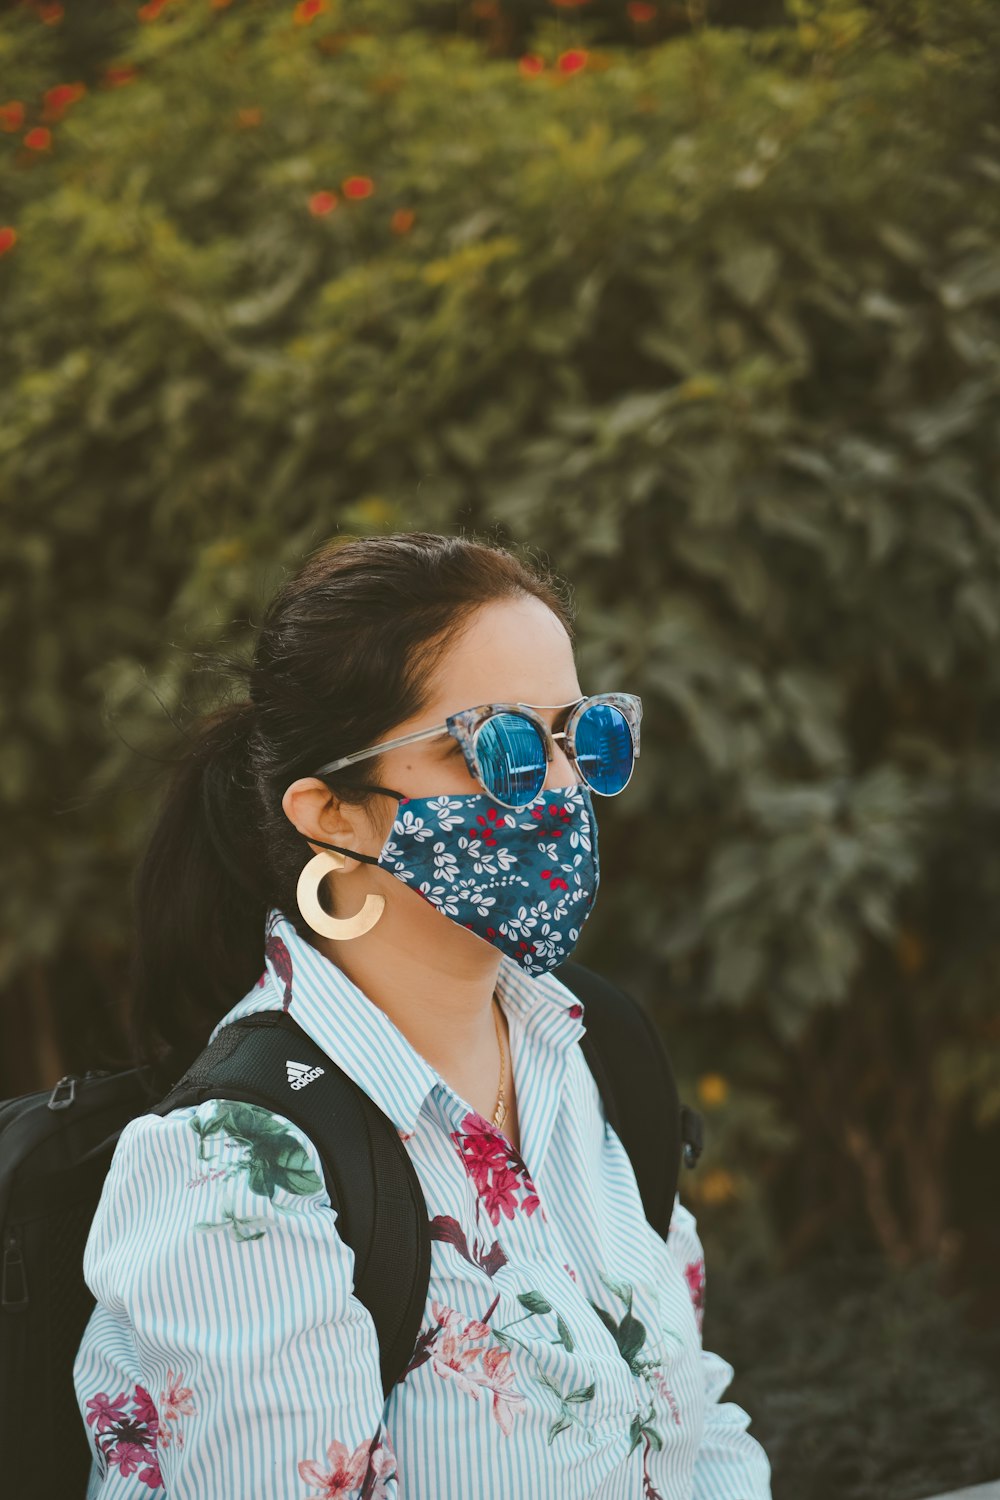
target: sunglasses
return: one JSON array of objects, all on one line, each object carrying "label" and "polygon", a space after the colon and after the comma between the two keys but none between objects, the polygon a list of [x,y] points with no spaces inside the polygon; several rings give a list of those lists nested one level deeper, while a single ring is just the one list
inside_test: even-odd
[{"label": "sunglasses", "polygon": [[[325,763],[312,775],[323,777],[374,755],[448,733],[460,744],[470,774],[491,797],[504,807],[521,809],[535,799],[543,787],[556,740],[561,740],[568,759],[591,789],[604,796],[618,795],[630,781],[639,748],[639,732],[642,710],[640,697],[626,693],[609,693],[588,696],[568,704],[552,705],[497,703],[466,709],[449,716],[444,724],[416,732]],[[556,733],[537,712],[537,708],[570,709],[562,729]]]}]

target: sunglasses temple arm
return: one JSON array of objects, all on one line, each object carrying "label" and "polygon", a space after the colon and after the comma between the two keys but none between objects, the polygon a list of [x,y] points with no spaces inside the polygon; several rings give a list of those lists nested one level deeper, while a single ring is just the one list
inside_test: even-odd
[{"label": "sunglasses temple arm", "polygon": [[383,752],[437,736],[447,731],[447,726],[439,726],[400,737],[396,739],[376,745],[364,750],[325,764],[312,774],[319,776],[341,769]]}]

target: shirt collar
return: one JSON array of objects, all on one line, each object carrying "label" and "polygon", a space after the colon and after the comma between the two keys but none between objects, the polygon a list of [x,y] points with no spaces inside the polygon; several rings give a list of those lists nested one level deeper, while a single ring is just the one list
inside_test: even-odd
[{"label": "shirt collar", "polygon": [[[278,907],[271,907],[265,923],[265,971],[255,985],[213,1029],[211,1041],[222,1026],[242,1016],[266,1009],[284,1008],[318,1046],[360,1086],[401,1132],[412,1133],[428,1095],[438,1083],[447,1087],[437,1070],[417,1051],[390,1018],[328,958],[298,933],[294,925]],[[553,975],[530,976],[513,960],[502,954],[496,992],[512,1026],[520,1026],[531,1045],[557,1054],[566,1051],[585,1032],[582,1001]]]}]

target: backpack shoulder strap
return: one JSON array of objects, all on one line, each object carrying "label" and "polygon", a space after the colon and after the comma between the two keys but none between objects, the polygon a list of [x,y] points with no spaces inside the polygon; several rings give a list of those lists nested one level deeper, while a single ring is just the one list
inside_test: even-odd
[{"label": "backpack shoulder strap", "polygon": [[568,960],[553,972],[579,997],[584,1006],[586,1030],[580,1044],[602,1096],[609,1125],[616,1131],[631,1161],[648,1220],[664,1240],[667,1236],[674,1205],[682,1141],[686,1166],[694,1167],[703,1148],[701,1115],[680,1103],[675,1078],[664,1042],[643,1008],[633,997],[584,965]]},{"label": "backpack shoulder strap", "polygon": [[[356,1083],[317,1046],[287,1012],[267,1011],[244,1017],[225,1026],[167,1095],[145,1113],[164,1115],[178,1107],[218,1098],[257,1104],[285,1116],[309,1136],[320,1155],[331,1203],[338,1216],[338,1232],[355,1254],[355,1295],[370,1311],[378,1334],[383,1392],[387,1396],[412,1355],[422,1323],[430,1271],[431,1246],[426,1204],[415,1168],[393,1124]],[[289,1059],[323,1071],[306,1086],[293,1089],[285,1067]]]}]

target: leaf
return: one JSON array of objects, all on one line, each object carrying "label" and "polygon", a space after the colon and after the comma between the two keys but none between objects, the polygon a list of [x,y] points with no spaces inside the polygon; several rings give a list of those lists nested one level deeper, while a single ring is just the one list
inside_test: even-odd
[{"label": "leaf", "polygon": [[498,1241],[494,1241],[489,1251],[483,1255],[477,1248],[476,1257],[479,1264],[492,1279],[500,1268],[508,1263],[508,1258],[501,1245]]},{"label": "leaf", "polygon": [[557,1329],[559,1338],[564,1346],[569,1352],[573,1352],[574,1348],[574,1342],[568,1327],[561,1315],[557,1315]]},{"label": "leaf", "polygon": [[613,1338],[617,1343],[618,1323],[608,1311],[602,1308],[595,1303],[590,1304]]},{"label": "leaf", "polygon": [[538,1292],[530,1291],[518,1294],[517,1299],[529,1312],[536,1314],[546,1314],[552,1311],[551,1305]]},{"label": "leaf", "polygon": [[719,274],[724,283],[738,300],[749,308],[756,308],[766,297],[774,286],[781,264],[781,257],[773,245],[747,242],[726,249],[722,256]]},{"label": "leaf", "polygon": [[618,1335],[618,1343],[623,1357],[630,1365],[645,1342],[646,1332],[644,1325],[629,1312],[622,1320],[619,1326]]},{"label": "leaf", "polygon": [[473,1261],[468,1249],[465,1233],[457,1220],[450,1216],[444,1215],[438,1215],[430,1220],[430,1235],[432,1239],[449,1243],[472,1265]]},{"label": "leaf", "polygon": [[600,1267],[598,1274],[603,1284],[631,1310],[633,1289],[630,1283],[613,1277]]},{"label": "leaf", "polygon": [[670,406],[669,394],[654,392],[630,393],[615,403],[606,416],[602,425],[606,433],[617,438],[644,430]]},{"label": "leaf", "polygon": [[262,1106],[231,1102],[220,1111],[220,1123],[227,1136],[239,1144],[250,1148],[246,1163],[248,1185],[253,1192],[272,1198],[277,1187],[297,1195],[306,1195],[322,1190],[324,1183],[313,1167],[308,1152],[283,1121]]},{"label": "leaf", "polygon": [[309,1156],[299,1141],[293,1140],[281,1150],[275,1172],[275,1183],[290,1193],[298,1195],[308,1195],[321,1191],[324,1187],[324,1183],[313,1167]]}]

